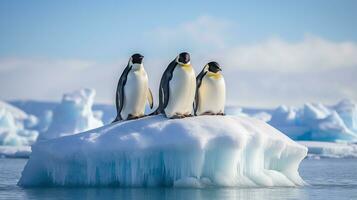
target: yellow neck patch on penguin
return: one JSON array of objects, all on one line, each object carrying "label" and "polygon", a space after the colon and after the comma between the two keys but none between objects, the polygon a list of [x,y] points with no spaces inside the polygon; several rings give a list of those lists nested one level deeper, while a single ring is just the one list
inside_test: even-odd
[{"label": "yellow neck patch on penguin", "polygon": [[208,71],[207,73],[208,77],[216,79],[220,79],[221,78],[221,74],[219,72],[215,73]]},{"label": "yellow neck patch on penguin", "polygon": [[190,70],[191,68],[191,64],[190,63],[188,64],[184,64],[180,63],[180,66],[185,70]]}]

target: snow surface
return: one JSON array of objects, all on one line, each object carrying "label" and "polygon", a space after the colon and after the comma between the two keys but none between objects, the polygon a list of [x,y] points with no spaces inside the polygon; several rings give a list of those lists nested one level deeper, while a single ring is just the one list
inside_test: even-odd
[{"label": "snow surface", "polygon": [[75,134],[81,132],[85,131],[102,126],[103,124],[100,118],[103,113],[98,113],[92,111],[92,107],[95,95],[95,90],[91,89],[82,89],[75,92],[64,94],[61,102],[53,111],[52,121],[47,130],[40,135],[39,140],[50,139],[67,135]]},{"label": "snow surface", "polygon": [[299,164],[307,154],[307,148],[295,142],[265,122],[244,116],[203,116],[180,119],[167,119],[160,115],[135,120],[120,122],[77,134],[45,141],[41,141],[32,146],[32,153],[19,181],[19,186],[41,186],[45,185],[68,186],[106,186],[111,185],[127,187],[141,187],[164,186],[187,187],[225,186],[241,186],[245,187],[268,186],[300,186],[305,184],[299,175],[298,170]]},{"label": "snow surface", "polygon": [[38,132],[34,130],[29,130],[38,123],[37,118],[31,115],[27,115],[26,113],[19,109],[11,105],[4,102],[0,101],[0,145],[15,146],[19,146],[30,145],[35,142],[38,135]]}]

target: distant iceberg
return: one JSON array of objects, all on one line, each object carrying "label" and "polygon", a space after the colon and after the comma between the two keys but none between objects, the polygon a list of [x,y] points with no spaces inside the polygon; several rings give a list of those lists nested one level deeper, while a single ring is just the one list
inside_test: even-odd
[{"label": "distant iceberg", "polygon": [[4,158],[2,157],[9,158],[28,158],[31,153],[31,147],[29,146],[0,146],[0,158]]},{"label": "distant iceberg", "polygon": [[[30,146],[39,139],[42,140],[54,138],[77,133],[85,131],[102,126],[103,124],[101,120],[102,115],[102,111],[93,111],[92,108],[95,95],[95,90],[89,89],[82,89],[70,93],[64,94],[62,101],[58,103],[31,101],[16,101],[12,102],[13,105],[0,101],[0,156],[7,157],[28,157],[31,152]],[[106,111],[112,111],[106,106],[98,106]]]},{"label": "distant iceberg", "polygon": [[[19,108],[29,114],[36,116],[39,120],[39,124],[34,128],[40,132],[46,131],[51,123],[53,112],[61,103],[61,102],[40,101],[36,100],[14,100],[9,102],[10,104],[15,106]],[[116,109],[113,101],[113,104],[94,103],[92,107],[93,112],[96,118],[100,118],[103,123],[107,124],[112,122],[116,116]]]},{"label": "distant iceberg", "polygon": [[346,99],[339,102],[339,103],[331,107],[331,108],[335,110],[348,128],[353,131],[356,132],[357,132],[357,106],[353,101]]},{"label": "distant iceberg", "polygon": [[350,141],[350,142],[357,141],[357,105],[349,100],[342,100],[342,101],[332,106],[326,106],[320,103],[307,103],[301,108],[297,108],[284,106],[280,106],[271,113],[271,120],[267,122],[295,140],[327,141],[329,142]]},{"label": "distant iceberg", "polygon": [[314,159],[327,158],[357,158],[357,144],[353,143],[345,143],[339,142],[341,143],[330,142],[308,141],[299,141],[298,143],[307,147],[308,149],[308,158]]},{"label": "distant iceberg", "polygon": [[39,142],[32,146],[32,154],[23,172],[18,184],[25,187],[36,186],[107,186],[130,187],[153,187],[157,186],[190,187],[223,186],[253,187],[260,186],[300,186],[305,184],[299,175],[298,170],[299,164],[307,154],[307,148],[297,143],[266,123],[249,117],[239,116],[203,116],[169,120],[160,115],[130,121],[126,121],[108,125],[82,133]]},{"label": "distant iceberg", "polygon": [[17,108],[11,105],[4,102],[0,101],[0,146],[23,146],[30,145],[35,142],[38,135],[38,132],[35,130],[30,129],[37,124],[39,120],[35,116],[29,115]]},{"label": "distant iceberg", "polygon": [[64,94],[61,103],[55,107],[50,125],[46,131],[40,134],[39,140],[50,139],[67,135],[75,134],[81,132],[85,131],[102,126],[103,124],[100,118],[102,113],[96,113],[92,111],[92,108],[95,95],[95,90],[91,89],[82,89],[74,92]]},{"label": "distant iceberg", "polygon": [[225,109],[225,113],[226,115],[241,116],[248,116],[267,122],[271,120],[271,114],[269,114],[266,110],[260,109],[254,109],[254,112],[249,111],[249,109],[242,108],[237,106],[226,106]]}]

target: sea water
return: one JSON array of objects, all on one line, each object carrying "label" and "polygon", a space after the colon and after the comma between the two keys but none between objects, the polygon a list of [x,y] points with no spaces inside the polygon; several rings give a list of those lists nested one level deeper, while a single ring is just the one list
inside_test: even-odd
[{"label": "sea water", "polygon": [[24,189],[15,185],[20,178],[22,169],[27,161],[26,159],[6,159],[4,158],[0,160],[0,199],[96,199],[124,199],[128,200],[133,199],[193,199],[246,199],[250,200],[261,199],[269,200],[270,199],[319,199],[323,200],[330,199],[337,199],[341,200],[348,199],[357,199],[357,159],[320,159],[322,160],[304,159],[300,166],[300,173],[304,180],[310,184],[309,186],[299,187],[250,188],[207,188],[203,189],[181,188],[107,188],[28,188]]}]

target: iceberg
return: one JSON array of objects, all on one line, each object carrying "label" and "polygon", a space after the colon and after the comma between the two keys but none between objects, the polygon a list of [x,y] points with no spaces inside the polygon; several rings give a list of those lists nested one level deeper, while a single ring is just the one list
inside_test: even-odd
[{"label": "iceberg", "polygon": [[298,143],[307,147],[308,147],[308,158],[316,159],[325,158],[357,158],[357,144],[351,143],[339,143],[329,142],[309,141],[299,141]]},{"label": "iceberg", "polygon": [[352,142],[357,141],[357,106],[351,100],[342,100],[342,101],[332,106],[326,106],[320,103],[306,103],[302,108],[298,108],[283,106],[281,106],[271,112],[271,119],[268,123],[286,134],[291,138],[295,140],[325,141],[328,142],[338,142],[345,141]]},{"label": "iceberg", "polygon": [[260,120],[244,116],[202,116],[179,119],[168,119],[158,115],[135,120],[118,122],[81,133],[38,142],[32,146],[32,154],[22,173],[18,185],[25,187],[44,186],[106,186],[129,187],[156,187],[160,186],[177,187],[206,187],[225,186],[248,187],[273,186],[301,186],[306,184],[298,173],[299,164],[307,154],[307,148],[295,142],[275,128]]},{"label": "iceberg", "polygon": [[30,145],[35,142],[38,135],[37,131],[30,129],[38,123],[37,118],[31,115],[27,115],[26,113],[19,109],[11,105],[4,102],[0,101],[0,145],[5,146],[23,146]]},{"label": "iceberg", "polygon": [[348,128],[353,131],[356,132],[357,132],[357,105],[350,100],[346,99],[344,99],[332,107],[338,114],[341,118],[347,127]]},{"label": "iceberg", "polygon": [[0,158],[28,158],[31,153],[31,147],[29,146],[0,146]]},{"label": "iceberg", "polygon": [[41,133],[46,131],[48,128],[50,124],[52,119],[53,111],[59,103],[55,102],[40,101],[30,100],[17,100],[15,101],[9,101],[10,104],[19,108],[28,114],[31,115],[35,116],[38,120],[38,121],[37,125],[32,128],[36,130]]},{"label": "iceberg", "polygon": [[[28,157],[31,152],[30,145],[31,145],[38,140],[42,140],[54,138],[77,133],[102,126],[103,122],[99,119],[103,116],[101,111],[92,111],[92,107],[95,94],[95,91],[91,89],[82,89],[71,93],[64,94],[61,103],[57,103],[34,101],[15,101],[11,102],[13,105],[0,101],[0,156],[5,157]],[[111,111],[110,106],[99,105],[100,108]]]},{"label": "iceberg", "polygon": [[82,89],[74,92],[64,94],[61,102],[53,111],[51,123],[46,131],[40,134],[39,139],[40,140],[50,139],[67,135],[74,134],[95,128],[99,127],[103,125],[102,121],[100,119],[101,113],[92,112],[92,108],[95,95],[95,90],[91,89]]},{"label": "iceberg", "polygon": [[[13,101],[9,101],[10,104],[19,108],[29,114],[36,116],[39,120],[39,124],[34,128],[40,132],[45,132],[50,124],[52,119],[53,111],[58,107],[61,102],[53,102],[33,100],[15,100]],[[92,109],[95,116],[97,112],[101,116],[101,121],[105,124],[111,123],[114,119],[116,115],[116,110],[115,105],[98,103],[93,103]],[[100,117],[100,116],[96,116],[96,118]]]}]

